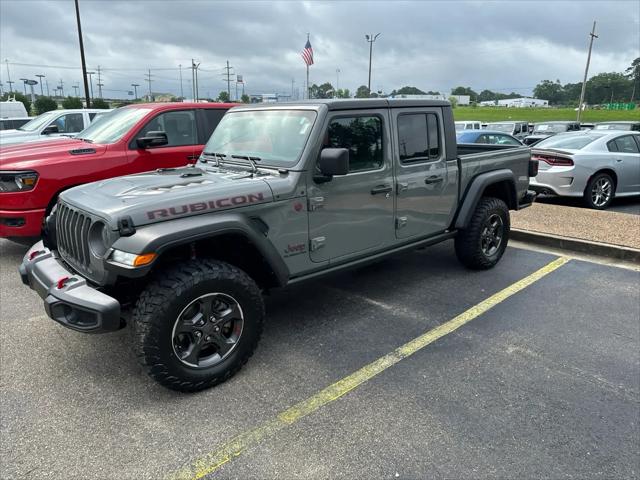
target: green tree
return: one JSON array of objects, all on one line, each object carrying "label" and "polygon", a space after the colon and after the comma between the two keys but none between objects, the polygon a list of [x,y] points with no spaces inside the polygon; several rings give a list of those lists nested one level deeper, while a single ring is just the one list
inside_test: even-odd
[{"label": "green tree", "polygon": [[587,81],[585,97],[586,104],[603,104],[613,102],[628,102],[632,94],[633,84],[632,80],[622,73],[611,72],[609,73],[603,73],[593,76]]},{"label": "green tree", "polygon": [[369,98],[370,96],[370,91],[368,87],[364,85],[362,85],[358,87],[356,91],[355,98]]},{"label": "green tree", "polygon": [[241,97],[241,102],[244,103],[250,103],[251,101],[251,100],[249,96],[250,95],[244,94]]},{"label": "green tree", "polygon": [[44,97],[40,96],[42,97],[37,98],[34,104],[35,112],[39,115],[48,111],[56,110],[59,107],[56,101],[49,97]]},{"label": "green tree", "polygon": [[630,68],[629,66],[625,71],[626,76],[632,81],[632,91],[631,95],[630,102],[633,102],[638,89],[640,86],[640,57],[639,57],[632,61]]},{"label": "green tree", "polygon": [[550,105],[557,105],[562,102],[564,98],[562,85],[558,79],[554,82],[550,80],[544,80],[533,88],[533,93],[536,98],[548,100]]},{"label": "green tree", "polygon": [[310,88],[310,98],[320,99],[333,98],[335,92],[333,87],[331,83],[327,82],[320,85],[313,84]]},{"label": "green tree", "polygon": [[108,103],[104,100],[100,98],[96,98],[91,101],[91,104],[92,108],[101,109],[108,109],[110,108]]},{"label": "green tree", "polygon": [[448,99],[451,104],[452,108],[454,109],[457,107],[458,101],[456,97],[452,96],[451,95]]},{"label": "green tree", "polygon": [[7,93],[6,93],[2,96],[2,100],[5,101],[9,99],[9,97],[13,98],[17,101],[22,102],[28,114],[31,112],[31,103],[29,99],[24,95],[18,92],[11,92],[11,94]]},{"label": "green tree", "polygon": [[227,103],[231,100],[227,91],[221,91],[218,96],[217,100],[220,102],[225,103]]},{"label": "green tree", "polygon": [[451,95],[467,95],[470,97],[470,101],[474,101],[473,102],[477,101],[478,94],[473,90],[472,91],[471,87],[465,87],[459,86],[453,89],[452,88]]},{"label": "green tree", "polygon": [[393,90],[390,95],[392,96],[399,95],[423,95],[426,93],[416,87],[410,86],[406,86],[397,90]]},{"label": "green tree", "polygon": [[62,102],[62,107],[65,109],[79,109],[83,108],[83,104],[81,100],[78,98],[69,96],[64,100]]},{"label": "green tree", "polygon": [[350,98],[351,96],[349,89],[338,89],[336,92],[335,97],[338,98]]},{"label": "green tree", "polygon": [[477,98],[477,102],[489,101],[496,100],[496,93],[490,90],[486,89],[481,91]]}]

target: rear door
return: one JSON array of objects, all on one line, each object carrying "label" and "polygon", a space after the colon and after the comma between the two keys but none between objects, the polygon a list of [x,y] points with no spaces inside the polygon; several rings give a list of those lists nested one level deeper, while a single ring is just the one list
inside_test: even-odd
[{"label": "rear door", "polygon": [[421,109],[393,109],[395,145],[397,146],[394,152],[397,184],[397,206],[395,226],[397,238],[405,238],[427,236],[445,231],[449,226],[456,206],[457,196],[457,166],[447,164],[444,145],[444,127],[440,108],[434,107]]},{"label": "rear door", "polygon": [[310,257],[313,262],[334,261],[345,261],[349,258],[383,249],[394,243],[393,178],[390,135],[387,109],[377,110],[360,110],[356,113],[336,111],[329,114],[324,134],[323,147],[346,148],[350,151],[350,173],[343,176],[335,176],[326,183],[313,183],[309,189],[309,214]]},{"label": "rear door", "polygon": [[[198,157],[203,145],[198,144],[198,139],[195,110],[191,109],[173,110],[160,113],[147,122],[129,143],[129,155],[137,171],[147,171],[162,168],[170,168],[183,166],[189,163],[193,163]],[[150,131],[162,131],[167,134],[168,144],[164,146],[144,149],[138,147],[136,140],[144,136]]]},{"label": "rear door", "polygon": [[607,146],[614,159],[614,165],[618,173],[618,179],[616,191],[622,193],[640,192],[640,150],[637,142],[639,135],[624,135],[608,142]]}]

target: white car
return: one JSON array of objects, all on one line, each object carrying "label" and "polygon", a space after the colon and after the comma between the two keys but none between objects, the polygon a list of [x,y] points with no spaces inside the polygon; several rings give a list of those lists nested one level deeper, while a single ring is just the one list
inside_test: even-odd
[{"label": "white car", "polygon": [[83,130],[96,118],[107,113],[112,110],[100,109],[70,109],[68,110],[55,110],[44,113],[18,128],[0,131],[0,146],[45,139],[49,139],[61,136],[73,136]]},{"label": "white car", "polygon": [[478,130],[482,128],[482,122],[478,121],[456,121],[455,124],[456,131],[469,130]]},{"label": "white car", "polygon": [[640,132],[622,131],[600,131],[593,130],[559,134],[539,142],[532,149],[532,159],[539,161],[538,175],[530,180],[530,188],[542,194],[575,197],[583,197],[587,206],[597,209],[606,209],[611,203],[614,197],[622,197],[640,195]]}]

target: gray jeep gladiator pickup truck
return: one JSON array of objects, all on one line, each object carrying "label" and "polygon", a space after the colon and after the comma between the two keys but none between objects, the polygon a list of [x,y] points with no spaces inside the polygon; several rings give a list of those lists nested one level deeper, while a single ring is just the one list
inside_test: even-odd
[{"label": "gray jeep gladiator pickup truck", "polygon": [[73,330],[90,333],[112,332],[130,323],[135,351],[151,377],[167,387],[183,391],[197,391],[224,381],[240,369],[257,347],[265,313],[262,292],[375,260],[403,251],[454,238],[457,257],[468,268],[485,269],[496,265],[507,246],[510,224],[509,211],[530,206],[535,194],[528,190],[529,178],[538,173],[527,146],[457,145],[451,105],[443,101],[369,99],[316,101],[235,107],[223,117],[196,164],[106,180],[63,191],[46,224],[44,240],[29,249],[19,269],[23,281],[43,297],[45,310],[52,319]]}]

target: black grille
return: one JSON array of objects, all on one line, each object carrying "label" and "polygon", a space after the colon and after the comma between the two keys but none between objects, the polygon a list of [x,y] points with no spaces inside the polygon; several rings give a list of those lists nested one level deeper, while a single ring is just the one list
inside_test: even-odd
[{"label": "black grille", "polygon": [[56,214],[56,232],[58,249],[66,259],[74,261],[78,266],[89,267],[90,259],[88,240],[88,236],[91,223],[90,217],[60,202]]}]

